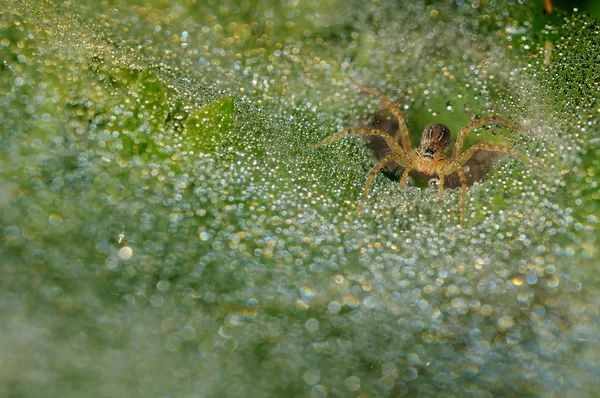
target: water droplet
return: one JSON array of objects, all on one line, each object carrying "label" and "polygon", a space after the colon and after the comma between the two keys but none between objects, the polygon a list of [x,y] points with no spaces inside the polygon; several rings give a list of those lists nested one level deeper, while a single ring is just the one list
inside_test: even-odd
[{"label": "water droplet", "polygon": [[346,379],[344,383],[346,387],[349,391],[357,391],[360,387],[360,380],[358,377],[352,376]]}]

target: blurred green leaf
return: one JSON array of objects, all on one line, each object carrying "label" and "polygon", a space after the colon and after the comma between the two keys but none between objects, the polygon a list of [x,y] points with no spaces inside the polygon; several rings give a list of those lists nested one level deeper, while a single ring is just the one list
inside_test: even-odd
[{"label": "blurred green leaf", "polygon": [[[0,222],[2,359],[11,366],[0,366],[1,396],[80,396],[83,391],[105,396],[475,396],[590,396],[597,390],[598,318],[599,168],[597,82],[600,48],[597,20],[577,11],[543,15],[540,2],[394,2],[333,1],[269,2],[148,2],[142,7],[124,2],[85,3],[11,2],[0,14]],[[348,75],[385,92],[404,112],[415,143],[424,125],[434,121],[449,125],[454,133],[473,116],[499,114],[531,130],[521,135],[493,127],[472,133],[467,144],[482,140],[506,141],[549,170],[545,173],[505,157],[484,180],[467,190],[467,228],[458,226],[460,191],[449,189],[442,201],[435,190],[414,186],[403,189],[380,173],[360,215],[355,214],[356,202],[375,159],[362,139],[353,136],[314,151],[308,147],[379,112],[380,103],[349,84]]]},{"label": "blurred green leaf", "polygon": [[[198,110],[191,113],[185,123],[185,127],[187,131],[187,139],[195,142],[195,146],[199,152],[210,153],[220,149],[221,144],[227,141],[234,128],[235,106],[233,97],[230,97],[212,102]],[[243,143],[237,143],[237,149],[243,150]]]}]

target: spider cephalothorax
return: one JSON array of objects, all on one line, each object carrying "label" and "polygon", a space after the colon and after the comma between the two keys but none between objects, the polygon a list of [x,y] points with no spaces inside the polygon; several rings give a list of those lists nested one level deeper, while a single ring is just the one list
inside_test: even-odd
[{"label": "spider cephalothorax", "polygon": [[393,115],[398,123],[399,128],[396,134],[392,136],[381,130],[374,129],[356,128],[346,129],[318,144],[310,147],[315,148],[326,145],[350,134],[380,136],[386,143],[390,150],[369,173],[357,210],[358,213],[368,194],[370,186],[376,174],[388,163],[394,162],[400,165],[403,169],[400,185],[405,186],[409,173],[414,170],[426,175],[437,176],[439,180],[439,194],[441,199],[444,193],[444,178],[454,172],[458,174],[461,186],[461,225],[464,225],[467,181],[463,167],[478,151],[501,152],[508,153],[533,166],[529,160],[513,148],[503,143],[489,142],[481,142],[476,144],[464,151],[462,149],[466,136],[470,130],[494,122],[514,130],[519,131],[523,129],[510,123],[499,116],[488,116],[471,122],[459,130],[454,147],[450,156],[445,153],[451,141],[451,132],[444,124],[432,123],[426,126],[422,133],[420,145],[412,150],[408,130],[404,118],[398,108],[382,93],[378,90],[365,87],[352,80],[361,90],[376,96],[382,101]]},{"label": "spider cephalothorax", "polygon": [[418,164],[416,168],[418,172],[427,175],[433,175],[435,172],[435,168],[436,164],[446,158],[446,151],[451,139],[451,134],[449,128],[442,124],[436,123],[431,123],[425,127],[421,136],[421,141],[419,146],[415,151],[419,159]]}]

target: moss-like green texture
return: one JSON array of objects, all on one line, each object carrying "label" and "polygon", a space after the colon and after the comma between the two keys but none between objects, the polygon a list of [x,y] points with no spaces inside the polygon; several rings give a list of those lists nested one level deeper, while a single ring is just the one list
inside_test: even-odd
[{"label": "moss-like green texture", "polygon": [[[0,396],[345,397],[507,396],[536,397],[592,396],[598,389],[598,276],[600,225],[598,94],[599,24],[581,12],[543,15],[540,2],[470,2],[374,1],[211,1],[147,2],[143,7],[120,1],[97,3],[9,2],[0,11],[0,376]],[[355,214],[356,202],[374,159],[362,140],[353,136],[311,152],[308,147],[379,110],[377,100],[361,93],[345,78],[349,75],[386,93],[406,115],[414,144],[426,123],[440,121],[455,131],[475,116],[498,114],[530,129],[525,135],[492,126],[470,134],[468,145],[482,139],[508,142],[548,171],[535,170],[513,159],[503,158],[485,180],[468,189],[466,228],[459,227],[459,191],[449,189],[443,201],[429,188],[405,188],[379,174],[360,215]]]}]

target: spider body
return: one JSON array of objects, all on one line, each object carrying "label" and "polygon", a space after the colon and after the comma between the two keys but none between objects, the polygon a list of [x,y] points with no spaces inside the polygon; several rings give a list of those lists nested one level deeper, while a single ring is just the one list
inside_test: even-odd
[{"label": "spider body", "polygon": [[445,125],[437,123],[433,123],[426,126],[421,136],[421,142],[418,148],[414,150],[415,159],[412,159],[413,164],[417,164],[416,168],[418,172],[429,176],[436,174],[436,170],[443,164],[447,163],[448,159],[446,155],[446,149],[450,143],[451,135],[450,130]]},{"label": "spider body", "polygon": [[354,128],[346,129],[316,145],[311,146],[311,150],[333,142],[347,135],[353,134],[377,136],[384,140],[390,150],[369,173],[357,210],[359,212],[366,199],[374,177],[387,163],[394,162],[404,168],[399,184],[404,187],[410,172],[415,170],[424,175],[433,176],[437,175],[439,182],[439,195],[441,199],[444,194],[444,180],[446,176],[456,172],[459,178],[461,187],[461,226],[464,226],[467,180],[464,170],[464,166],[478,151],[501,152],[510,154],[529,165],[534,166],[528,159],[513,148],[503,143],[487,142],[480,142],[463,151],[462,148],[468,132],[475,128],[491,123],[496,123],[517,131],[521,131],[525,129],[514,125],[498,116],[490,116],[475,120],[460,129],[451,156],[446,152],[451,140],[451,132],[444,124],[432,123],[426,126],[422,132],[420,145],[414,149],[411,148],[409,133],[404,118],[398,108],[380,90],[364,87],[351,79],[360,90],[377,96],[394,116],[399,127],[394,137],[379,129]]}]

